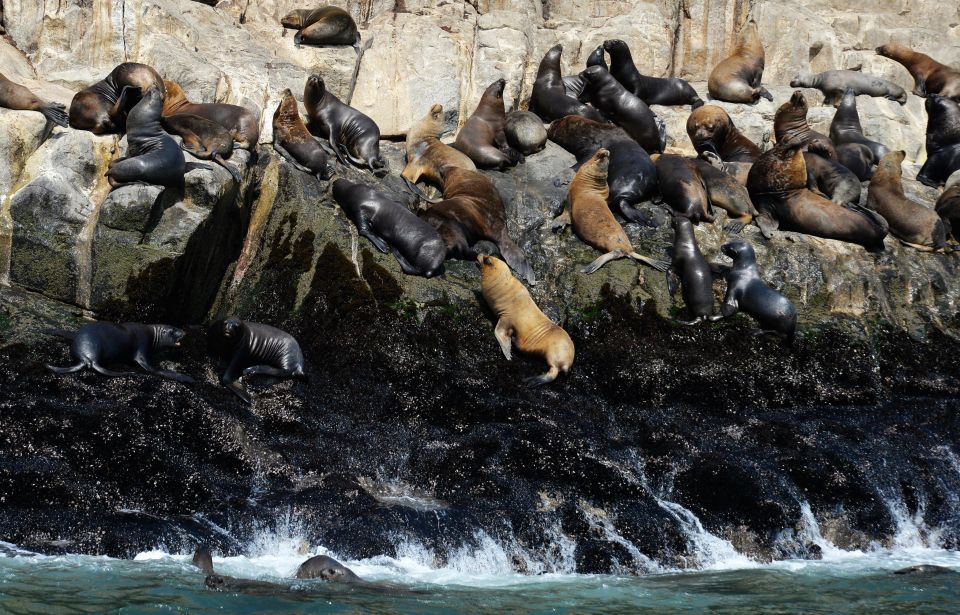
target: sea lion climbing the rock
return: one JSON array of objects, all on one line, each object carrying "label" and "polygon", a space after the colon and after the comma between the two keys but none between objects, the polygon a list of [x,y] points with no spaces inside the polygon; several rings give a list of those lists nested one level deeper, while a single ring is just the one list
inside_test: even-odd
[{"label": "sea lion climbing the rock", "polygon": [[178,83],[169,80],[163,82],[166,89],[166,95],[163,108],[163,115],[187,114],[196,115],[219,124],[229,131],[236,147],[250,151],[254,158],[259,140],[259,121],[254,113],[242,106],[222,103],[192,103],[186,96],[183,90]]},{"label": "sea lion climbing the rock", "polygon": [[611,57],[609,73],[629,91],[649,105],[677,106],[690,105],[693,110],[701,107],[704,103],[695,90],[686,80],[678,78],[659,78],[642,75],[635,65],[629,47],[622,39],[605,40],[602,47]]},{"label": "sea lion climbing the rock", "polygon": [[300,115],[297,102],[289,88],[283,90],[281,102],[273,115],[273,147],[283,158],[302,171],[323,180],[329,179],[334,173],[334,167],[328,160],[328,155],[319,142],[307,129]]},{"label": "sea lion climbing the rock", "polygon": [[314,74],[307,79],[303,98],[309,121],[308,128],[315,134],[327,140],[334,151],[343,164],[351,163],[360,167],[368,167],[376,176],[384,176],[389,170],[385,160],[380,153],[380,130],[376,123],[369,117],[340,101],[326,86],[322,77]]},{"label": "sea lion climbing the rock", "polygon": [[511,349],[513,344],[520,352],[541,357],[548,364],[549,370],[540,376],[526,379],[528,386],[540,386],[554,381],[561,373],[566,374],[572,367],[575,355],[574,344],[566,331],[547,318],[532,299],[529,292],[513,275],[507,265],[495,257],[479,255],[476,262],[481,272],[481,291],[484,299],[496,315],[497,321],[494,334],[506,359],[511,360]]},{"label": "sea lion climbing the rock", "polygon": [[479,168],[503,170],[507,167],[515,165],[523,159],[523,154],[515,149],[508,143],[505,131],[506,117],[503,98],[503,93],[506,82],[502,77],[487,87],[475,111],[464,124],[452,146],[467,155]]},{"label": "sea lion climbing the rock", "polygon": [[182,150],[164,129],[161,124],[161,113],[163,106],[161,89],[153,85],[130,112],[126,122],[128,148],[126,156],[111,161],[106,175],[112,188],[133,183],[142,183],[166,186],[183,190],[186,164]]},{"label": "sea lion climbing the rock", "polygon": [[687,321],[678,321],[682,324],[692,325],[705,321],[714,311],[713,275],[709,264],[703,256],[697,243],[693,226],[688,218],[681,216],[673,216],[674,241],[671,268],[668,278],[671,296],[675,293],[675,282],[671,273],[679,277],[682,298],[691,318]]},{"label": "sea lion climbing the rock", "polygon": [[960,169],[960,103],[936,94],[931,94],[926,98],[925,107],[928,117],[925,143],[927,159],[917,175],[917,180],[926,185],[933,187],[942,186],[953,173]]},{"label": "sea lion climbing the rock", "polygon": [[925,54],[914,51],[908,47],[895,43],[890,43],[876,48],[877,54],[891,59],[900,63],[909,71],[915,82],[914,94],[923,97],[935,94],[960,102],[960,71],[937,61]]},{"label": "sea lion climbing the rock", "polygon": [[935,210],[907,198],[903,191],[901,166],[906,154],[901,150],[888,153],[882,158],[869,184],[866,202],[866,206],[881,215],[888,222],[891,234],[902,242],[915,248],[926,251],[941,251],[945,249],[950,227]]},{"label": "sea lion climbing the rock", "polygon": [[567,93],[560,71],[560,59],[562,51],[562,45],[557,44],[548,51],[540,62],[530,101],[530,111],[538,115],[543,121],[548,123],[569,115],[578,115],[601,122],[605,121],[602,115],[595,109]]},{"label": "sea lion climbing the rock", "polygon": [[10,80],[0,72],[0,107],[15,110],[36,111],[42,114],[50,124],[62,127],[67,127],[69,123],[65,104],[45,101],[37,96],[27,88]]},{"label": "sea lion climbing the rock", "polygon": [[655,115],[646,103],[628,91],[600,66],[591,66],[581,73],[586,80],[591,103],[608,119],[622,128],[649,153],[662,152],[665,147],[666,138],[665,127],[657,123]]},{"label": "sea lion climbing the rock", "polygon": [[852,91],[856,95],[865,95],[885,98],[903,105],[907,103],[907,93],[899,86],[893,83],[875,76],[858,71],[850,70],[831,70],[820,73],[814,73],[806,71],[798,73],[790,82],[790,86],[796,88],[811,88],[820,90],[824,95],[824,105],[837,106],[847,90]]},{"label": "sea lion climbing the rock", "polygon": [[708,90],[711,97],[725,102],[755,104],[762,97],[773,102],[773,97],[761,84],[765,60],[764,50],[755,21],[750,19],[739,32],[737,44],[731,55],[722,61],[711,71],[708,81]]},{"label": "sea lion climbing the rock", "polygon": [[98,135],[121,133],[126,131],[126,116],[136,102],[129,95],[146,92],[152,87],[157,87],[161,95],[161,103],[166,99],[165,84],[155,69],[147,65],[135,63],[122,63],[116,67],[102,80],[77,93],[73,98],[69,110],[69,127],[80,130],[86,130]]},{"label": "sea lion climbing the rock", "polygon": [[234,141],[228,130],[221,125],[196,115],[186,114],[177,114],[161,118],[161,124],[168,133],[180,136],[182,140],[181,148],[197,158],[204,160],[213,160],[229,172],[238,185],[243,181],[239,171],[235,166],[228,163],[226,159],[231,158],[234,148]]}]

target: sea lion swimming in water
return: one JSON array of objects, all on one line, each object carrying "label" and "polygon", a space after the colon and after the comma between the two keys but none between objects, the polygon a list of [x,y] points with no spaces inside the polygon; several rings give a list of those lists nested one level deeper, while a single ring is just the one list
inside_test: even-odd
[{"label": "sea lion swimming in water", "polygon": [[740,31],[737,44],[732,54],[721,62],[711,71],[708,81],[708,90],[711,97],[718,100],[735,103],[756,103],[762,97],[772,101],[773,97],[761,84],[765,60],[764,51],[755,21],[751,19]]},{"label": "sea lion swimming in water", "polygon": [[917,175],[917,180],[926,185],[933,187],[938,187],[944,184],[950,175],[960,169],[960,103],[932,93],[926,98],[925,105],[928,118],[925,145],[928,158]]},{"label": "sea lion swimming in water", "polygon": [[659,78],[646,76],[640,73],[633,61],[629,47],[623,40],[613,39],[603,41],[602,48],[610,54],[611,59],[609,73],[629,91],[649,105],[678,106],[690,104],[693,110],[705,104],[695,90],[686,80],[678,78]]},{"label": "sea lion swimming in water", "polygon": [[330,146],[344,164],[351,163],[359,167],[368,167],[376,176],[384,176],[389,170],[385,160],[380,153],[380,129],[372,119],[355,109],[341,102],[325,85],[323,78],[315,74],[308,77],[305,87],[303,99],[309,121],[309,129],[315,134],[329,141]]},{"label": "sea lion swimming in water", "polygon": [[903,192],[901,166],[906,154],[901,150],[889,153],[882,158],[869,184],[866,205],[879,214],[888,222],[891,234],[907,245],[926,251],[944,251],[950,228],[935,211],[907,198]]},{"label": "sea lion swimming in water", "polygon": [[833,144],[827,136],[811,129],[807,121],[808,104],[801,90],[796,90],[789,101],[780,106],[775,115],[774,126],[775,137],[778,144],[791,144],[796,143],[805,147],[811,152],[816,153],[831,160],[837,160],[837,155]]},{"label": "sea lion swimming in water", "polygon": [[127,121],[127,133],[128,149],[127,156],[111,161],[106,175],[111,186],[116,187],[133,183],[145,183],[183,189],[186,164],[183,153],[176,143],[161,126],[161,114],[163,106],[162,90],[154,85],[143,96],[130,112]]},{"label": "sea lion swimming in water", "polygon": [[831,70],[816,74],[806,71],[798,74],[790,81],[790,86],[796,88],[800,87],[818,89],[824,94],[824,105],[837,106],[848,89],[856,95],[866,95],[885,98],[903,105],[907,103],[907,93],[899,86],[886,80],[859,71],[847,70]]},{"label": "sea lion swimming in water", "polygon": [[102,80],[77,93],[72,99],[69,111],[69,126],[79,130],[86,130],[98,135],[120,133],[126,130],[126,115],[132,105],[128,97],[136,92],[145,93],[152,87],[158,87],[163,102],[166,97],[165,84],[156,70],[149,66],[137,63],[122,63],[116,67]]},{"label": "sea lion swimming in water", "polygon": [[296,579],[309,579],[320,578],[329,582],[358,582],[363,581],[353,571],[348,568],[329,556],[323,555],[318,555],[310,558],[302,563],[298,568],[295,574]]},{"label": "sea lion swimming in water", "polygon": [[527,384],[532,387],[544,385],[555,380],[560,373],[568,373],[574,361],[575,351],[573,342],[566,331],[547,318],[534,302],[526,288],[513,276],[506,264],[494,257],[481,255],[476,260],[481,273],[481,293],[498,318],[494,333],[506,360],[511,360],[511,342],[523,353],[539,356],[547,362],[549,370],[540,376],[527,379]]},{"label": "sea lion swimming in water", "polygon": [[686,127],[688,135],[696,151],[701,155],[707,151],[715,153],[723,162],[754,162],[760,155],[760,148],[738,130],[725,110],[715,105],[704,105],[692,111],[687,120]]},{"label": "sea lion swimming in water", "polygon": [[923,97],[934,94],[953,99],[960,102],[960,71],[940,63],[922,53],[916,52],[905,46],[895,43],[890,43],[876,48],[877,54],[895,60],[901,64],[909,71],[915,82],[914,94]]},{"label": "sea lion swimming in water", "polygon": [[560,59],[563,45],[557,44],[548,51],[540,62],[529,105],[530,111],[539,116],[543,121],[548,123],[569,115],[579,115],[597,121],[604,122],[604,118],[598,111],[582,102],[575,97],[568,95],[560,71]]},{"label": "sea lion swimming in water", "polygon": [[335,169],[328,161],[328,157],[320,143],[307,129],[299,113],[297,102],[288,87],[282,94],[282,99],[273,117],[274,149],[285,159],[299,169],[322,180],[328,180],[332,175]]},{"label": "sea lion swimming in water", "polygon": [[219,103],[191,103],[178,83],[171,81],[163,81],[166,91],[166,97],[164,101],[163,116],[178,114],[190,114],[199,116],[216,123],[227,129],[235,142],[235,146],[250,151],[254,156],[259,139],[259,120],[250,110],[238,105]]},{"label": "sea lion swimming in water", "polygon": [[665,126],[657,123],[655,114],[651,111],[647,104],[624,88],[609,72],[598,66],[591,66],[581,73],[586,80],[591,103],[607,118],[622,128],[649,153],[662,152],[665,147],[666,137]]},{"label": "sea lion swimming in water", "polygon": [[27,88],[10,80],[0,72],[0,107],[13,110],[36,111],[42,114],[50,124],[64,127],[68,127],[68,117],[65,105],[58,103],[45,101],[34,94]]},{"label": "sea lion swimming in water", "polygon": [[487,87],[475,111],[467,120],[457,136],[452,147],[466,154],[479,168],[503,170],[507,167],[512,166],[523,160],[523,154],[515,149],[508,143],[505,132],[506,117],[503,98],[505,79],[501,78]]},{"label": "sea lion swimming in water", "polygon": [[231,157],[234,147],[234,141],[228,130],[216,123],[201,117],[189,114],[176,114],[161,118],[161,124],[168,133],[180,136],[182,140],[181,148],[197,158],[204,160],[213,160],[229,172],[237,184],[242,183],[242,178],[237,168],[227,163],[226,159]]}]

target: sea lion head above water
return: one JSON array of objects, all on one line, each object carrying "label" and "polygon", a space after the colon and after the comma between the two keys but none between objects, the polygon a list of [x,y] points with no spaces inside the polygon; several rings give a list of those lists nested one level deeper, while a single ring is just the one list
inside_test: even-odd
[{"label": "sea lion head above water", "polygon": [[362,580],[348,568],[329,556],[322,555],[318,555],[310,558],[301,564],[296,573],[296,578],[301,579],[310,579],[319,578],[329,582],[354,582]]}]

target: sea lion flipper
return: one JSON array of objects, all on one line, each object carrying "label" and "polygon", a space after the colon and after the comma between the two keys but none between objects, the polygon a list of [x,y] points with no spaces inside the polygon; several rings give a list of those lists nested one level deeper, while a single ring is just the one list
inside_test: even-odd
[{"label": "sea lion flipper", "polygon": [[129,372],[119,372],[110,370],[95,362],[91,362],[90,366],[93,370],[102,375],[110,377],[120,377],[133,375]]},{"label": "sea lion flipper", "polygon": [[361,228],[358,228],[359,234],[368,239],[381,253],[386,254],[390,252],[390,247],[385,240],[375,234],[365,225]]},{"label": "sea lion flipper", "polygon": [[252,399],[248,392],[236,381],[234,381],[224,385],[246,404],[251,406],[252,402]]},{"label": "sea lion flipper", "polygon": [[80,371],[86,367],[86,364],[83,362],[78,363],[78,364],[66,367],[61,367],[50,365],[46,365],[47,369],[56,374],[63,375],[74,373]]},{"label": "sea lion flipper", "polygon": [[559,374],[559,368],[556,366],[550,366],[550,369],[545,373],[539,376],[528,378],[524,380],[525,384],[530,388],[534,388],[553,382]]},{"label": "sea lion flipper", "polygon": [[238,185],[242,182],[242,177],[238,169],[232,165],[231,165],[219,154],[215,154],[214,159],[218,164],[230,173],[234,180]]},{"label": "sea lion flipper", "polygon": [[416,196],[420,199],[424,201],[433,204],[440,203],[443,199],[438,199],[429,197],[415,184],[405,177],[403,177],[404,182],[408,189]]},{"label": "sea lion flipper", "polygon": [[273,143],[274,150],[290,164],[302,172],[312,175],[313,171],[304,166],[297,161],[287,150],[277,143]]},{"label": "sea lion flipper", "polygon": [[534,272],[521,248],[510,238],[505,228],[496,243],[498,248],[507,264],[531,285],[535,285],[536,283]]},{"label": "sea lion flipper", "polygon": [[203,572],[209,575],[214,573],[211,551],[207,546],[203,545],[197,548],[192,559],[192,564]]},{"label": "sea lion flipper", "polygon": [[769,214],[767,213],[762,213],[755,218],[757,225],[760,229],[762,234],[765,239],[770,239],[773,237],[773,233],[778,229],[779,225],[778,221]]},{"label": "sea lion flipper", "polygon": [[591,274],[595,272],[608,262],[624,257],[625,255],[622,250],[615,250],[599,257],[586,266],[581,269],[582,273],[587,274]]},{"label": "sea lion flipper", "polygon": [[248,367],[243,370],[243,377],[259,375],[283,378],[290,377],[293,373],[289,370],[281,369],[266,365],[258,365],[254,366]]},{"label": "sea lion flipper", "polygon": [[565,207],[561,212],[552,222],[550,227],[552,231],[558,231],[568,226],[572,223],[570,209]]},{"label": "sea lion flipper", "polygon": [[767,89],[762,86],[759,86],[758,91],[759,96],[768,100],[772,102],[774,99],[771,93]]},{"label": "sea lion flipper", "polygon": [[667,262],[650,258],[642,255],[636,252],[630,252],[627,256],[632,259],[645,264],[659,271],[667,271],[670,265]]},{"label": "sea lion flipper", "polygon": [[404,273],[408,275],[423,275],[422,271],[411,264],[409,262],[400,252],[395,249],[392,249],[393,254]]},{"label": "sea lion flipper", "polygon": [[511,360],[512,328],[505,320],[501,318],[496,325],[494,332],[495,336],[506,359],[509,361]]},{"label": "sea lion flipper", "polygon": [[66,128],[69,124],[68,117],[65,106],[59,103],[45,103],[40,109],[40,111],[49,122],[58,126]]}]

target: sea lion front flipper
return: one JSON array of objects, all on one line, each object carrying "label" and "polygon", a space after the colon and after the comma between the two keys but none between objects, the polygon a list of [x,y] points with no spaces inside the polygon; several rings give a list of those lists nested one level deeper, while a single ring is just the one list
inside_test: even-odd
[{"label": "sea lion front flipper", "polygon": [[230,173],[235,182],[239,185],[242,181],[242,177],[238,169],[229,163],[218,153],[214,155],[214,161]]},{"label": "sea lion front flipper", "polygon": [[293,40],[295,47],[299,49],[301,45],[302,37],[302,36],[299,30],[294,36]]},{"label": "sea lion front flipper", "polygon": [[508,265],[531,285],[535,285],[536,283],[534,272],[521,248],[513,241],[508,234],[505,227],[496,242],[498,248],[505,261]]},{"label": "sea lion front flipper", "polygon": [[512,328],[502,317],[498,322],[495,328],[494,333],[497,340],[505,357],[508,361],[511,360]]},{"label": "sea lion front flipper", "polygon": [[276,377],[281,378],[286,378],[291,376],[294,374],[289,370],[281,369],[266,365],[258,365],[245,368],[243,371],[243,377],[259,375]]},{"label": "sea lion front flipper", "polygon": [[550,229],[555,232],[563,229],[572,224],[570,209],[565,207],[553,221],[550,226]]},{"label": "sea lion front flipper", "polygon": [[602,255],[581,269],[581,272],[585,274],[591,274],[595,272],[605,264],[611,261],[622,258],[627,255],[621,250],[616,250]]},{"label": "sea lion front flipper", "polygon": [[42,113],[48,122],[65,128],[69,126],[68,116],[66,108],[63,104],[52,102],[46,103],[40,108],[40,113]]},{"label": "sea lion front flipper", "polygon": [[234,381],[224,385],[227,388],[232,392],[246,404],[251,406],[252,402],[252,399],[248,392],[244,390],[244,388],[236,381]]},{"label": "sea lion front flipper", "polygon": [[390,247],[385,240],[375,234],[365,225],[362,228],[358,227],[359,234],[366,238],[382,253],[386,254],[390,252]]},{"label": "sea lion front flipper", "polygon": [[675,296],[676,292],[680,286],[680,280],[679,275],[672,268],[665,272],[668,292],[671,297]]},{"label": "sea lion front flipper", "polygon": [[733,234],[737,234],[741,233],[746,224],[740,219],[734,219],[729,222],[724,228],[725,232]]},{"label": "sea lion front flipper", "polygon": [[408,275],[423,275],[422,272],[411,264],[407,260],[400,252],[395,249],[391,249],[394,256],[404,273]]},{"label": "sea lion front flipper", "polygon": [[427,196],[418,186],[405,177],[403,177],[403,180],[409,190],[418,198],[424,201],[433,204],[440,203],[443,199],[432,198]]},{"label": "sea lion front flipper", "polygon": [[302,172],[312,175],[313,171],[302,165],[284,148],[280,145],[274,142],[273,146],[275,150],[279,154],[289,163]]},{"label": "sea lion front flipper", "polygon": [[737,314],[739,310],[739,306],[737,301],[733,296],[728,296],[722,305],[719,313],[708,317],[711,322],[716,322],[720,320]]},{"label": "sea lion front flipper", "polygon": [[78,363],[78,364],[66,367],[60,367],[47,364],[47,369],[56,374],[63,375],[74,373],[83,370],[87,365],[82,362]]},{"label": "sea lion front flipper", "polygon": [[132,86],[124,86],[121,91],[116,102],[108,113],[112,121],[116,117],[123,116],[125,121],[126,116],[135,104],[130,104],[132,98],[141,98],[143,93],[141,88]]},{"label": "sea lion front flipper", "polygon": [[759,215],[755,218],[758,227],[759,227],[764,238],[769,240],[773,237],[773,233],[778,229],[779,222],[768,213],[764,212]]},{"label": "sea lion front flipper", "polygon": [[214,572],[212,557],[210,550],[207,546],[203,545],[198,547],[195,552],[192,559],[192,564],[206,574],[213,574]]},{"label": "sea lion front flipper", "polygon": [[758,91],[759,96],[768,100],[772,102],[774,99],[771,93],[767,89],[762,86],[759,86]]}]

